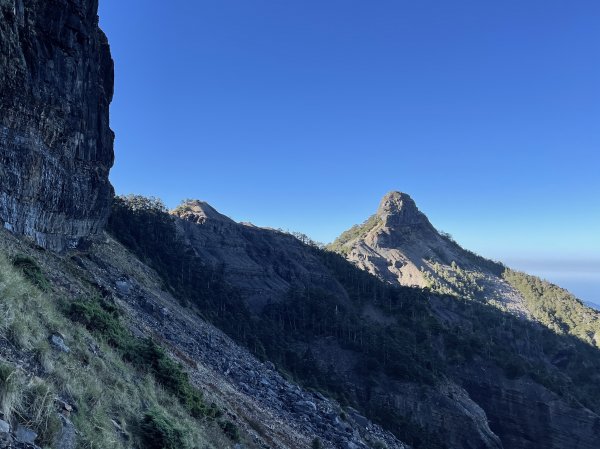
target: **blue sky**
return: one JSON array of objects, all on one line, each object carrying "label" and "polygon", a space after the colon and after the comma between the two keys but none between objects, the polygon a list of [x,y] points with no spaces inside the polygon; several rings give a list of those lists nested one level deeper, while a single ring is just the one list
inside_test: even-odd
[{"label": "blue sky", "polygon": [[594,280],[589,288],[583,281],[573,283],[585,299],[600,298],[600,4],[595,0],[420,1],[386,0],[371,2],[347,0],[264,1],[260,0],[127,0],[100,0],[101,25],[109,36],[116,64],[116,89],[110,122],[116,133],[116,163],[110,177],[118,193],[138,193],[160,197],[171,207],[184,198],[201,198],[236,220],[301,231],[324,243],[374,212],[381,197],[390,189],[408,192],[437,227],[451,233],[461,244],[486,256],[512,262],[516,267],[534,271],[549,261],[555,265],[544,273],[583,273],[579,268],[584,263]]}]

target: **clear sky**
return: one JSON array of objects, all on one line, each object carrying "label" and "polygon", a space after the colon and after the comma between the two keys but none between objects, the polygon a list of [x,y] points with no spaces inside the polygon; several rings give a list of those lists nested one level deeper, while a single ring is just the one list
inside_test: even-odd
[{"label": "clear sky", "polygon": [[[539,274],[573,272],[571,288],[586,300],[600,299],[600,0],[452,0],[361,0],[169,0],[100,0],[101,24],[109,37],[116,65],[116,91],[110,120],[116,133],[116,163],[111,176],[117,192],[159,196],[171,207],[184,198],[201,198],[236,220],[303,232],[326,243],[353,224],[362,221],[375,211],[380,198],[391,189],[410,193],[435,226],[452,234],[463,246]],[[585,282],[575,279],[582,274],[589,271]]]}]

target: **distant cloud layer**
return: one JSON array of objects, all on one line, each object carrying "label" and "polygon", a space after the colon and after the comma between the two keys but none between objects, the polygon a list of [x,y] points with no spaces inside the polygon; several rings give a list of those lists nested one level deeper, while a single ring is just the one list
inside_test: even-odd
[{"label": "distant cloud layer", "polygon": [[570,259],[566,258],[562,259],[534,258],[514,258],[504,261],[509,266],[526,270],[546,271],[550,272],[571,273],[590,274],[600,276],[600,259]]},{"label": "distant cloud layer", "polygon": [[520,258],[506,260],[505,263],[512,268],[524,271],[530,274],[540,277],[558,285],[568,290],[580,299],[584,301],[600,304],[600,259],[530,259]]}]

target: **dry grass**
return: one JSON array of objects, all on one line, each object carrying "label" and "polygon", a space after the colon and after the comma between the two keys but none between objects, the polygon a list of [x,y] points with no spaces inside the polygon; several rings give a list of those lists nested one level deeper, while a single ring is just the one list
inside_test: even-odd
[{"label": "dry grass", "polygon": [[2,363],[0,366],[0,410],[3,416],[7,419],[12,416],[21,401],[22,389],[22,382],[21,378],[22,376],[18,369],[8,364]]},{"label": "dry grass", "polygon": [[[49,291],[42,292],[22,275],[5,256],[0,255],[0,338],[36,362],[44,373],[41,379],[16,368],[9,362],[0,364],[0,410],[6,419],[23,421],[39,433],[44,443],[48,444],[58,429],[54,400],[58,396],[74,404],[78,410],[71,416],[79,435],[78,448],[95,449],[119,449],[139,445],[138,422],[150,408],[157,410],[183,430],[186,448],[228,448],[232,443],[225,438],[214,423],[199,421],[191,417],[176,399],[157,384],[150,375],[142,376],[107,345],[95,340],[85,328],[76,325],[61,314],[57,298]],[[68,353],[57,352],[48,342],[49,337],[59,331],[72,351]],[[96,355],[91,349],[92,345],[100,347],[100,354]]]}]

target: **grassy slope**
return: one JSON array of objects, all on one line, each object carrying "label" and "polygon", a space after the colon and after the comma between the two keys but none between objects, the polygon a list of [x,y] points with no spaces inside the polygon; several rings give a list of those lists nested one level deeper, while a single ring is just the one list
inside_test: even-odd
[{"label": "grassy slope", "polygon": [[510,270],[506,270],[503,276],[510,284],[520,292],[524,299],[527,307],[535,319],[557,333],[565,335],[572,335],[591,345],[600,348],[600,313],[588,307],[568,291],[537,277],[528,275],[524,273]]},{"label": "grassy slope", "polygon": [[346,254],[351,248],[347,245],[357,239],[363,237],[377,226],[381,224],[381,220],[378,215],[374,214],[363,223],[360,225],[355,225],[343,233],[333,242],[326,247],[330,250],[342,254]]},{"label": "grassy slope", "polygon": [[[227,447],[231,444],[214,421],[194,418],[183,401],[157,381],[157,376],[150,370],[141,370],[132,363],[126,362],[121,352],[107,344],[100,333],[91,334],[85,326],[69,319],[64,312],[64,298],[57,298],[40,272],[34,268],[36,263],[31,261],[24,277],[21,262],[18,270],[5,255],[0,255],[0,394],[0,409],[6,418],[26,423],[41,435],[37,441],[48,447],[60,427],[55,410],[54,398],[59,397],[76,406],[72,419],[79,433],[78,448],[123,448],[132,446],[177,448],[216,447]],[[49,344],[49,337],[54,334],[62,334],[71,351],[67,353],[59,352]]]}]

